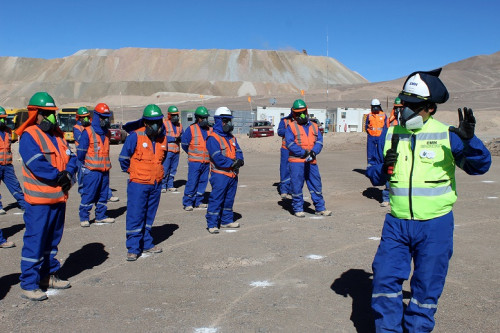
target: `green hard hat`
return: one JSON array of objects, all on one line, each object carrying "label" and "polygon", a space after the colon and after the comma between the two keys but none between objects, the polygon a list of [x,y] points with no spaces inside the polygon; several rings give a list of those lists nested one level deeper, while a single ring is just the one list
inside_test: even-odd
[{"label": "green hard hat", "polygon": [[168,108],[168,113],[178,113],[179,111],[177,107],[173,105]]},{"label": "green hard hat", "polygon": [[77,115],[80,116],[85,116],[90,115],[90,113],[86,107],[79,107],[77,111]]},{"label": "green hard hat", "polygon": [[4,108],[0,106],[0,117],[5,116],[7,116],[7,114]]},{"label": "green hard hat", "polygon": [[146,106],[143,112],[143,118],[149,120],[155,120],[163,118],[163,115],[161,110],[158,106],[154,104],[151,104]]},{"label": "green hard hat", "polygon": [[207,108],[203,106],[199,106],[195,111],[195,115],[198,116],[204,117],[208,117],[209,114]]},{"label": "green hard hat", "polygon": [[46,109],[53,110],[57,110],[57,108],[54,99],[46,92],[36,92],[31,98],[29,102],[29,106],[33,106],[40,107]]},{"label": "green hard hat", "polygon": [[398,97],[397,97],[394,102],[395,105],[401,105],[402,103],[401,104],[401,99]]},{"label": "green hard hat", "polygon": [[307,106],[305,102],[301,99],[296,99],[298,100],[295,100],[292,107],[292,111],[305,111],[307,108]]}]

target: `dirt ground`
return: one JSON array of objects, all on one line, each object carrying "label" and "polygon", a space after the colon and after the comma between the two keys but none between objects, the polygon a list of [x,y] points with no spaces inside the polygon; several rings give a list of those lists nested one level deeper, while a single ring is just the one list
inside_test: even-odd
[{"label": "dirt ground", "polygon": [[[19,283],[21,250],[24,225],[21,212],[4,185],[0,186],[7,215],[0,216],[0,229],[18,246],[12,249],[0,249],[0,321],[3,332],[309,332],[371,332],[373,328],[370,313],[371,281],[371,263],[378,245],[386,209],[379,207],[381,188],[373,188],[363,173],[366,166],[363,134],[325,134],[325,149],[318,157],[327,209],[334,211],[332,217],[316,217],[308,192],[305,188],[307,218],[298,220],[291,213],[290,201],[281,201],[276,186],[279,180],[279,138],[239,139],[245,155],[245,164],[241,172],[234,210],[240,229],[211,236],[206,230],[205,210],[183,211],[181,202],[187,171],[186,155],[182,154],[176,179],[180,192],[163,194],[153,228],[154,239],[165,252],[154,255],[145,255],[135,262],[126,262],[125,232],[126,188],[127,174],[120,172],[117,160],[121,145],[111,147],[113,166],[111,186],[121,201],[107,205],[109,215],[116,218],[116,223],[80,228],[78,216],[79,197],[75,187],[71,190],[67,208],[65,229],[58,256],[62,263],[61,275],[71,280],[72,288],[50,293],[47,302],[32,302],[21,298]],[[500,332],[500,262],[498,256],[500,177],[500,157],[493,157],[492,169],[486,175],[473,177],[457,170],[459,198],[455,206],[455,247],[445,288],[440,300],[436,320],[436,332]],[[409,300],[409,285],[405,283],[405,302]],[[17,176],[21,176],[20,163],[15,160]]]}]

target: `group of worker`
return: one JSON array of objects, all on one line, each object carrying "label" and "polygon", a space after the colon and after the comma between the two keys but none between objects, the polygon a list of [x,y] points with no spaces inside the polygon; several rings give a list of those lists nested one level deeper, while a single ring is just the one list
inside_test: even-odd
[{"label": "group of worker", "polygon": [[[372,265],[373,277],[372,307],[377,332],[430,332],[434,327],[434,316],[444,285],[453,248],[453,205],[457,199],[455,173],[456,165],[471,175],[485,174],[491,165],[491,154],[474,133],[476,122],[471,108],[458,109],[459,127],[447,126],[434,119],[438,104],[445,103],[449,97],[448,91],[440,79],[440,70],[412,72],[406,80],[389,119],[384,113],[378,99],[373,99],[366,123],[368,165],[366,174],[374,186],[386,185],[387,197],[383,199],[392,210],[385,217],[381,240]],[[23,161],[24,196],[12,168],[8,129],[2,126],[6,111],[0,108],[0,175],[23,210],[26,227],[21,262],[21,287],[23,296],[34,301],[48,298],[42,289],[51,288],[66,289],[71,284],[56,275],[60,265],[55,258],[62,235],[67,197],[77,171],[81,197],[80,214],[81,226],[87,226],[90,208],[96,204],[96,221],[107,223],[114,222],[106,214],[109,183],[109,107],[100,102],[91,113],[79,113],[81,126],[76,155],[70,149],[55,121],[56,102],[46,92],[39,92],[31,98],[28,107],[29,119],[16,131],[20,137],[20,154]],[[208,110],[202,105],[195,110],[195,121],[185,132],[180,124],[178,108],[170,106],[166,120],[157,104],[145,106],[141,119],[123,125],[129,133],[119,157],[121,170],[130,174],[127,190],[126,242],[128,261],[135,261],[143,253],[159,253],[163,250],[152,242],[151,230],[162,192],[175,191],[174,180],[179,158],[180,146],[188,155],[188,176],[183,199],[183,210],[206,208],[207,230],[212,234],[218,233],[220,228],[239,228],[239,223],[233,220],[233,207],[238,181],[239,170],[244,164],[243,154],[233,134],[232,113],[226,106],[215,111],[213,128],[208,124]],[[325,206],[317,160],[323,146],[323,138],[316,123],[309,121],[306,103],[298,98],[293,104],[289,115],[281,119],[277,133],[282,137],[279,191],[283,200],[291,198],[294,215],[299,218],[305,218],[302,188],[305,180],[317,214],[327,216],[332,214]],[[402,282],[410,276],[412,261],[411,298],[407,308],[403,306]],[[203,199],[209,175],[212,188],[207,204]],[[10,247],[15,245],[2,238],[0,232],[0,247]]]}]

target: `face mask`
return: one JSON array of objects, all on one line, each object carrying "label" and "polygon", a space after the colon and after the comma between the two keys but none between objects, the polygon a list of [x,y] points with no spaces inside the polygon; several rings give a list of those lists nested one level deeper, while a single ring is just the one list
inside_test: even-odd
[{"label": "face mask", "polygon": [[5,119],[3,118],[1,118],[0,121],[0,130],[1,130],[3,131],[6,127]]},{"label": "face mask", "polygon": [[234,128],[234,126],[233,126],[231,121],[228,122],[224,124],[223,122],[223,126],[222,128],[224,132],[224,133],[228,133],[232,132],[232,131]]},{"label": "face mask", "polygon": [[171,120],[172,123],[178,123],[179,121],[179,116],[177,115],[172,115],[170,120]]},{"label": "face mask", "polygon": [[82,119],[81,122],[82,126],[85,127],[91,126],[90,125],[91,123],[89,118],[87,117],[86,117]]},{"label": "face mask", "polygon": [[209,124],[208,119],[204,118],[201,118],[201,119],[198,124],[199,124],[200,127],[205,128],[209,127]]},{"label": "face mask", "polygon": [[45,132],[49,132],[55,129],[56,123],[54,114],[50,114],[49,116],[44,118],[40,124],[39,126],[41,130]]},{"label": "face mask", "polygon": [[301,115],[297,117],[297,123],[301,125],[303,125],[307,124],[308,120],[308,116],[304,113],[301,113],[303,114],[299,114]]},{"label": "face mask", "polygon": [[110,128],[110,120],[107,118],[100,118],[100,124],[101,128],[105,129],[106,130]]},{"label": "face mask", "polygon": [[399,116],[399,122],[401,126],[409,130],[413,130],[422,128],[423,126],[423,120],[422,116],[418,115],[418,112],[414,112],[414,111],[407,107],[405,107],[401,112]]},{"label": "face mask", "polygon": [[161,129],[161,126],[157,123],[154,123],[146,125],[146,135],[151,138],[156,138],[158,135]]}]

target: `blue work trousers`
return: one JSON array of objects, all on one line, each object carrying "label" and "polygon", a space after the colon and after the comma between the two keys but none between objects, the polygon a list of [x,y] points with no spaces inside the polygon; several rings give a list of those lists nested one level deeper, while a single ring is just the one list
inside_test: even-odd
[{"label": "blue work trousers", "polygon": [[150,249],[154,247],[153,239],[151,235],[152,226],[156,215],[160,200],[161,194],[161,183],[151,184],[142,184],[129,181],[127,188],[127,202],[126,225],[126,246],[129,253],[139,254],[146,250]]},{"label": "blue work trousers", "polygon": [[325,210],[325,202],[322,193],[322,185],[318,165],[304,162],[289,162],[290,169],[291,181],[290,183],[292,199],[292,204],[294,212],[304,212],[303,186],[305,181],[309,190],[314,205],[317,212]]},{"label": "blue work trousers", "polygon": [[289,194],[290,192],[290,172],[288,159],[289,155],[289,153],[288,149],[281,148],[280,153],[280,189],[279,187],[280,194]]},{"label": "blue work trousers", "polygon": [[377,136],[372,136],[368,134],[367,135],[367,142],[366,146],[367,158],[368,163],[374,159],[376,158],[379,141],[379,137]]},{"label": "blue work trousers", "polygon": [[82,175],[81,203],[79,209],[79,213],[80,221],[89,221],[90,212],[94,204],[96,207],[95,214],[96,220],[101,220],[106,218],[108,194],[109,188],[109,171],[104,172],[100,171],[92,170],[83,167],[79,170]]},{"label": "blue work trousers", "polygon": [[233,222],[233,206],[237,189],[238,181],[238,177],[229,177],[225,175],[213,172],[211,172],[210,183],[212,188],[209,199],[206,217],[207,221],[207,228],[215,228],[220,226],[218,224],[225,225]]},{"label": "blue work trousers", "polygon": [[[431,332],[434,327],[434,315],[437,309],[438,300],[443,290],[450,260],[453,250],[453,237],[454,221],[452,211],[443,216],[424,221],[398,219],[389,214],[386,215],[380,243],[372,265],[373,273],[373,283],[372,306],[375,318],[376,332],[403,332],[403,326],[409,332]],[[411,289],[411,299],[403,315],[403,302],[402,283],[409,278],[413,258],[414,270],[410,283]]]},{"label": "blue work trousers", "polygon": [[7,239],[3,237],[3,234],[1,228],[0,230],[0,245],[6,242],[7,240]]},{"label": "blue work trousers", "polygon": [[[3,181],[10,192],[15,199],[18,203],[21,209],[25,210],[25,204],[24,195],[17,178],[12,164],[8,164],[6,165],[0,165],[0,181]],[[3,206],[1,202],[1,194],[0,196],[0,209],[3,209]]]},{"label": "blue work trousers", "polygon": [[60,203],[48,205],[32,205],[26,202],[26,209],[24,214],[25,230],[23,241],[21,264],[20,287],[25,290],[32,290],[39,289],[39,281],[45,277],[58,271],[60,267],[60,262],[55,258],[58,251],[58,244],[60,243],[63,233],[66,207],[66,203]]},{"label": "blue work trousers", "polygon": [[164,173],[164,177],[162,181],[162,189],[174,188],[174,179],[177,171],[179,160],[180,153],[167,152],[167,155],[163,163]]},{"label": "blue work trousers", "polygon": [[190,206],[196,207],[201,204],[204,198],[204,194],[208,183],[208,179],[210,167],[209,163],[192,162],[188,162],[188,177],[184,192],[183,201],[183,207]]}]

